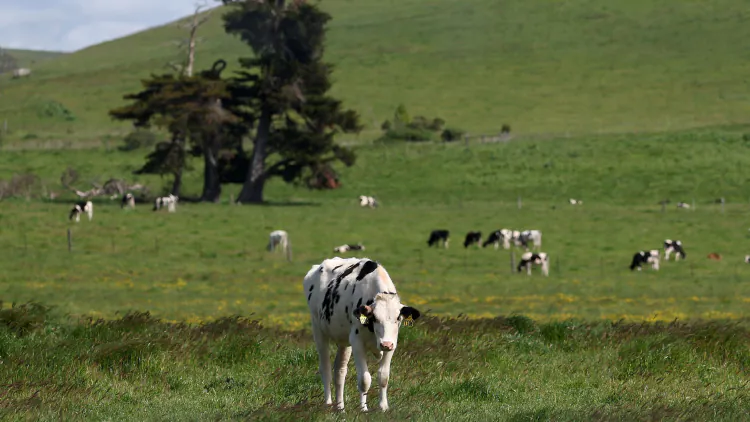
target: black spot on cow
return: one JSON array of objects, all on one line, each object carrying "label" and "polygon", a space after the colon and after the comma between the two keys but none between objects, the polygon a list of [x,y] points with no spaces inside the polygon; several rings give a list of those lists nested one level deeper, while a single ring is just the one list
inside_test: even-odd
[{"label": "black spot on cow", "polygon": [[353,284],[353,286],[352,295],[353,295],[356,289],[356,284]]},{"label": "black spot on cow", "polygon": [[311,298],[312,293],[311,292],[308,296],[307,301],[309,302]]},{"label": "black spot on cow", "polygon": [[360,264],[359,262],[350,266],[334,279],[330,280],[327,285],[325,295],[321,307],[321,318],[322,318],[329,322],[333,313],[335,304],[336,304],[340,301],[339,288],[342,280],[353,272]]},{"label": "black spot on cow", "polygon": [[359,308],[361,306],[362,302],[362,298],[358,298],[360,299],[358,300],[356,308]]},{"label": "black spot on cow", "polygon": [[339,265],[333,268],[333,270],[334,272],[342,266],[344,265],[342,264],[340,265]]},{"label": "black spot on cow", "polygon": [[369,299],[366,303],[367,306],[373,305],[371,304],[375,301],[373,299]]},{"label": "black spot on cow", "polygon": [[312,292],[314,288],[314,285],[311,285],[309,289],[309,292]]},{"label": "black spot on cow", "polygon": [[373,261],[369,260],[365,262],[356,279],[359,281],[378,268],[378,264]]},{"label": "black spot on cow", "polygon": [[348,317],[348,306],[345,307],[345,312],[347,315]]},{"label": "black spot on cow", "polygon": [[355,329],[355,335],[358,335],[359,332],[358,329]]}]

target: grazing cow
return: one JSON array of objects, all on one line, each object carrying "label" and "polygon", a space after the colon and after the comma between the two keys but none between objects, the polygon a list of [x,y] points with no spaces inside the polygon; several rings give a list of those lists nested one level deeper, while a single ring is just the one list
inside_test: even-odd
[{"label": "grazing cow", "polygon": [[371,352],[379,362],[378,374],[380,391],[379,408],[383,411],[388,410],[387,390],[392,357],[397,346],[399,329],[403,321],[417,320],[421,314],[418,310],[402,304],[391,279],[385,269],[376,262],[369,259],[350,258],[346,259],[336,257],[324,260],[321,264],[312,266],[302,282],[311,316],[313,337],[319,357],[319,371],[323,385],[326,404],[332,404],[331,391],[331,365],[329,353],[329,342],[338,345],[333,371],[334,376],[336,407],[340,410],[344,410],[344,386],[349,358],[354,355],[361,411],[367,411],[367,394],[371,385],[371,376],[368,370],[367,357]]},{"label": "grazing cow", "polygon": [[157,211],[166,205],[168,212],[175,212],[177,203],[179,198],[172,194],[170,194],[166,197],[159,197],[155,199],[153,211]]},{"label": "grazing cow", "polygon": [[345,244],[334,248],[334,252],[343,253],[345,253],[349,251],[364,251],[365,249],[364,245],[359,244],[353,245],[355,244]]},{"label": "grazing cow", "polygon": [[583,201],[581,200],[577,200],[572,198],[568,200],[571,205],[582,205],[583,203]]},{"label": "grazing cow", "polygon": [[283,230],[276,230],[271,232],[269,236],[269,242],[266,250],[273,252],[279,247],[282,252],[286,254],[288,260],[291,261],[291,245],[289,239],[288,233]]},{"label": "grazing cow", "polygon": [[370,196],[359,195],[360,206],[362,207],[366,207],[375,208],[379,205],[377,201],[374,197]]},{"label": "grazing cow", "polygon": [[540,265],[542,273],[547,277],[549,273],[549,258],[547,253],[541,252],[537,253],[527,252],[521,255],[521,259],[517,268],[518,272],[521,272],[524,266],[527,270],[528,275],[531,275],[531,269],[532,265]]},{"label": "grazing cow", "polygon": [[121,202],[121,209],[127,206],[129,208],[134,209],[135,207],[135,202],[134,195],[130,193],[127,193],[123,195]]},{"label": "grazing cow", "polygon": [[510,249],[510,241],[513,234],[511,230],[505,229],[501,229],[491,232],[487,239],[483,244],[482,247],[485,247],[491,244],[494,244],[495,249],[498,249],[501,241],[502,241],[504,249]]},{"label": "grazing cow", "polygon": [[712,260],[721,261],[722,259],[721,255],[717,253],[711,253],[706,257]]},{"label": "grazing cow", "polygon": [[665,261],[668,261],[671,253],[675,252],[675,260],[686,259],[686,254],[683,248],[680,240],[673,241],[667,238],[664,242]]},{"label": "grazing cow", "polygon": [[528,250],[528,246],[529,242],[533,242],[533,249],[540,249],[542,242],[542,235],[541,231],[537,230],[526,230],[519,233],[514,231],[514,237],[517,246],[522,246]]},{"label": "grazing cow", "polygon": [[12,77],[15,79],[28,76],[31,74],[31,69],[27,68],[18,68],[14,70],[13,69],[13,73]]},{"label": "grazing cow", "polygon": [[427,242],[430,247],[441,242],[446,249],[448,248],[449,236],[449,230],[433,230]]},{"label": "grazing cow", "polygon": [[660,259],[658,250],[651,250],[647,252],[643,251],[637,252],[633,257],[632,263],[629,267],[631,271],[637,268],[640,272],[642,269],[643,264],[651,263],[653,270],[659,270],[659,259]]},{"label": "grazing cow", "polygon": [[464,243],[464,247],[467,248],[473,244],[475,244],[478,246],[482,245],[481,244],[481,232],[473,232],[469,231],[466,235]]},{"label": "grazing cow", "polygon": [[746,255],[744,261],[745,263],[749,263],[750,265],[750,255]]},{"label": "grazing cow", "polygon": [[93,217],[93,202],[89,201],[76,202],[69,215],[69,220],[75,218],[75,222],[80,222],[80,214],[84,212],[88,215],[88,220],[91,221]]},{"label": "grazing cow", "polygon": [[692,207],[688,204],[683,202],[678,202],[677,204],[677,208],[681,208],[688,209]]}]

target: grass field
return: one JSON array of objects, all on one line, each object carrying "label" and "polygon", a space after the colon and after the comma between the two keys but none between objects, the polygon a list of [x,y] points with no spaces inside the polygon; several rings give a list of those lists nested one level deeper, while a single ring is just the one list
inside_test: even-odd
[{"label": "grass field", "polygon": [[[750,308],[750,267],[741,261],[748,250],[747,144],[740,128],[643,136],[615,136],[473,145],[433,144],[358,147],[358,165],[342,171],[343,188],[328,192],[307,191],[273,181],[268,188],[268,206],[230,206],[228,199],[239,187],[227,186],[222,205],[181,204],[175,214],[152,212],[148,203],[126,212],[107,199],[96,201],[93,221],[67,222],[71,195],[54,202],[19,198],[4,200],[0,209],[0,300],[0,375],[5,390],[0,395],[0,417],[11,419],[108,419],[115,420],[256,419],[265,420],[340,419],[321,406],[322,393],[301,282],[309,267],[334,254],[331,248],[342,243],[364,242],[367,256],[381,262],[393,277],[404,302],[426,313],[413,328],[403,328],[390,388],[391,414],[367,419],[464,420],[749,420]],[[131,175],[147,151],[122,152],[102,149],[4,151],[0,158],[0,180],[27,171],[41,177],[33,191],[60,190],[59,175],[68,165],[78,169],[84,182]],[[507,251],[464,249],[460,243],[467,230],[488,231],[503,227],[540,229],[552,261],[551,276],[511,274]],[[687,261],[663,263],[662,270],[631,273],[627,268],[634,251],[660,247],[665,237],[684,241]],[[282,227],[291,234],[293,263],[264,250],[269,232]],[[453,232],[450,249],[427,249],[428,231],[443,227]],[[354,373],[351,368],[347,387],[348,417],[357,419]],[[383,206],[374,210],[358,208],[356,196],[363,193],[377,196]],[[186,176],[187,194],[200,190],[200,164]],[[165,181],[146,177],[139,179],[157,193]],[[676,210],[675,202],[696,200],[696,210]],[[10,307],[29,300],[53,307],[49,313],[35,306]],[[709,251],[723,254],[721,263],[704,258]],[[666,197],[673,201],[663,214],[657,202]],[[568,206],[568,197],[584,199],[583,207]],[[72,229],[72,253],[67,250],[66,230]],[[728,200],[723,211],[713,200],[723,196]],[[230,318],[239,314],[259,323]]]},{"label": "grass field", "polygon": [[[488,0],[382,1],[325,0],[320,4],[333,15],[327,53],[328,60],[336,65],[334,93],[361,113],[368,127],[359,140],[364,142],[376,136],[381,122],[390,117],[398,103],[405,103],[412,115],[438,116],[475,134],[499,131],[502,124],[509,123],[516,133],[567,133],[665,131],[748,121],[747,44],[750,14],[744,4],[735,0],[676,1],[655,3],[647,0],[590,1],[576,0],[563,2],[511,0],[500,3]],[[22,81],[0,78],[0,119],[9,119],[12,140],[35,138],[88,140],[121,135],[128,127],[111,121],[105,111],[122,104],[121,96],[140,88],[139,80],[154,72],[166,71],[166,63],[179,57],[173,42],[185,36],[177,26],[168,25],[39,63],[32,78]],[[221,58],[234,62],[235,57],[248,54],[247,47],[222,32],[219,11],[200,34],[205,38],[197,53],[199,67]],[[68,120],[63,110],[69,110],[74,119]]]}]

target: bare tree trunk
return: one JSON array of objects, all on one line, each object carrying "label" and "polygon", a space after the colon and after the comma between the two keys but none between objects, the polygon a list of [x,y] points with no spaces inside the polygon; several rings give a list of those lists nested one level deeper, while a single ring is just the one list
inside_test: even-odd
[{"label": "bare tree trunk", "polygon": [[174,179],[171,192],[172,195],[179,197],[182,185],[182,176],[183,170],[181,167],[174,175]]},{"label": "bare tree trunk", "polygon": [[247,176],[242,189],[237,199],[237,202],[244,203],[263,203],[263,192],[265,181],[265,167],[266,151],[272,118],[272,113],[269,109],[264,108],[259,119],[256,139],[254,145],[252,160],[249,167]]},{"label": "bare tree trunk", "polygon": [[218,149],[213,141],[211,145],[207,145],[204,149],[204,185],[201,200],[207,202],[219,202],[221,194],[221,183],[219,175],[218,162]]},{"label": "bare tree trunk", "polygon": [[197,9],[193,17],[193,23],[190,30],[190,33],[188,49],[188,58],[187,65],[185,69],[185,75],[190,78],[193,74],[193,71],[195,59],[196,33],[199,26],[198,21],[198,11]]}]

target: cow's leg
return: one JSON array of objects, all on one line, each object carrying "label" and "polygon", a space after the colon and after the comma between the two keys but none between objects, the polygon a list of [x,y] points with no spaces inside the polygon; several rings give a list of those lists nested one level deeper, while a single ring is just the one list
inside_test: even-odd
[{"label": "cow's leg", "polygon": [[366,358],[366,351],[358,338],[357,341],[353,342],[353,351],[357,375],[357,384],[360,397],[360,410],[364,412],[368,411],[367,404],[367,394],[371,384],[371,376],[368,370]]},{"label": "cow's leg", "polygon": [[380,398],[379,407],[381,411],[386,411],[389,409],[387,397],[387,391],[389,379],[390,371],[391,360],[393,353],[393,351],[383,353],[378,372],[378,379],[380,390]]},{"label": "cow's leg", "polygon": [[531,275],[531,269],[532,265],[531,262],[528,262],[526,265],[527,270],[527,274],[530,275]]},{"label": "cow's leg", "polygon": [[313,335],[319,357],[319,371],[324,388],[325,403],[329,405],[332,404],[331,391],[331,365],[329,353],[329,340],[322,334],[317,332],[317,328],[313,327]]},{"label": "cow's leg", "polygon": [[351,346],[339,345],[336,357],[334,362],[335,380],[334,378],[337,409],[342,410],[344,409],[344,388],[348,367],[348,363],[351,356],[352,350]]}]

